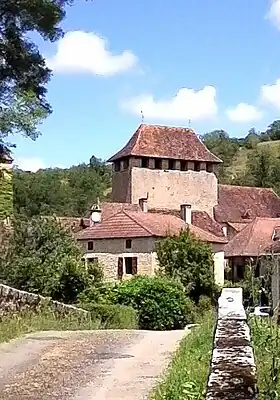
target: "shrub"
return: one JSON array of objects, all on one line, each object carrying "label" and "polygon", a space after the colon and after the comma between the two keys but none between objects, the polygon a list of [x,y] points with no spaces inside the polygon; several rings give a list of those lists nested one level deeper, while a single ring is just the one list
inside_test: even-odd
[{"label": "shrub", "polygon": [[205,296],[200,296],[197,306],[198,311],[200,314],[204,314],[208,311],[212,309],[213,306],[212,301],[209,297]]},{"label": "shrub", "polygon": [[100,304],[88,303],[84,308],[91,312],[93,320],[98,319],[100,323],[102,329],[138,329],[138,323],[137,312],[130,306],[106,304]]},{"label": "shrub", "polygon": [[182,329],[186,324],[194,322],[194,306],[190,299],[186,298],[183,287],[179,282],[162,277],[140,277],[135,277],[128,281],[123,282],[113,290],[113,300],[117,303],[133,307],[138,312],[139,320],[139,325],[141,329],[158,330],[163,330]]},{"label": "shrub", "polygon": [[188,231],[183,231],[180,236],[168,237],[159,241],[157,244],[157,254],[160,266],[159,272],[171,278],[178,278],[182,283],[191,299],[197,303],[201,295],[205,295],[213,298],[215,294],[215,287],[213,271],[213,263],[211,247],[197,238]]}]

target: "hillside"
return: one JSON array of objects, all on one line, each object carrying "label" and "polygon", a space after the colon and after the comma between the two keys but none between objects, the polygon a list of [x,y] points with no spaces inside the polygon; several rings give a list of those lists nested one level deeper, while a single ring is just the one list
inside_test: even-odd
[{"label": "hillside", "polygon": [[257,144],[255,149],[249,149],[245,147],[240,147],[235,156],[233,157],[232,164],[227,167],[226,168],[227,172],[232,176],[236,177],[240,174],[244,173],[246,168],[246,163],[248,159],[249,156],[257,152],[255,151],[260,149],[267,148],[272,155],[277,158],[279,158],[280,156],[280,140],[275,140],[277,141],[273,141],[261,142]]},{"label": "hillside", "polygon": [[13,170],[14,212],[22,212],[28,216],[39,215],[50,215],[55,214],[58,216],[84,216],[92,205],[98,199],[103,200],[110,196],[111,186],[111,169],[104,163],[95,159],[94,163],[84,164],[73,166],[67,169],[44,169],[40,170],[35,173],[18,170]]}]

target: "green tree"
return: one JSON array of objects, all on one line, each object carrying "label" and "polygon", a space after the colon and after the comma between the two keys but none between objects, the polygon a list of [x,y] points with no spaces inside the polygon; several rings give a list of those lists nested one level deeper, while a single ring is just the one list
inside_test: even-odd
[{"label": "green tree", "polygon": [[157,254],[160,267],[160,273],[172,278],[180,280],[185,288],[191,299],[198,303],[200,296],[205,295],[212,298],[215,292],[215,287],[213,271],[213,262],[211,248],[208,244],[203,242],[192,235],[189,231],[184,231],[180,236],[168,237],[159,241],[157,244]]},{"label": "green tree", "polygon": [[0,277],[2,281],[16,288],[37,293],[65,302],[72,302],[76,301],[78,294],[82,292],[90,283],[90,278],[85,268],[82,258],[82,253],[80,248],[72,235],[68,232],[53,218],[38,218],[26,219],[19,215],[15,219],[7,248],[6,253],[0,252]]},{"label": "green tree", "polygon": [[275,120],[274,122],[269,125],[265,133],[270,139],[271,140],[280,140],[280,120]]},{"label": "green tree", "polygon": [[103,163],[94,166],[83,164],[66,169],[50,169],[40,170],[35,173],[26,172],[18,170],[14,170],[13,177],[14,199],[14,207],[16,212],[22,212],[28,216],[39,215],[78,216],[84,216],[98,197],[102,200],[106,196],[111,184],[111,170]]},{"label": "green tree", "polygon": [[53,42],[61,37],[63,33],[59,26],[65,15],[65,6],[73,1],[65,0],[1,0],[0,5],[0,143],[8,145],[7,138],[11,133],[20,132],[34,140],[39,133],[36,128],[38,123],[51,112],[51,108],[46,99],[46,87],[51,75],[51,71],[47,66],[44,58],[40,53],[37,47],[28,35],[33,32],[38,33],[44,40]]},{"label": "green tree", "polygon": [[217,171],[216,171],[219,181],[226,184],[229,178],[227,172],[227,168],[232,164],[233,158],[236,154],[240,146],[237,140],[229,137],[228,133],[223,130],[214,130],[214,131],[207,133],[202,136],[202,139],[207,148],[223,161],[223,164],[218,166]]}]

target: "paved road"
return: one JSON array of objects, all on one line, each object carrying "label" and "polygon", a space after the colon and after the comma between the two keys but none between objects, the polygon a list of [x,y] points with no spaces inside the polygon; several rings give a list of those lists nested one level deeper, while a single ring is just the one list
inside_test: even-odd
[{"label": "paved road", "polygon": [[172,355],[186,331],[159,332],[121,330],[123,331],[116,331],[43,332],[29,335],[0,346],[0,399],[19,400],[56,400],[112,400],[141,400],[145,399],[166,366]]}]

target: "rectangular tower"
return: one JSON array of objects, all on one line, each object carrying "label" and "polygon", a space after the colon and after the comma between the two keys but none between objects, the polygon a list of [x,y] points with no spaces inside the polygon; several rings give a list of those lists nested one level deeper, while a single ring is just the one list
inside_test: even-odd
[{"label": "rectangular tower", "polygon": [[214,173],[214,166],[222,161],[211,153],[192,130],[183,128],[149,125],[142,124],[137,130],[123,149],[108,160],[113,163],[112,192],[112,200],[116,202],[125,202],[137,204],[140,198],[148,196],[148,202],[149,208],[179,209],[180,205],[189,202],[194,210],[205,211],[213,216],[213,208],[217,203],[217,179]]}]

